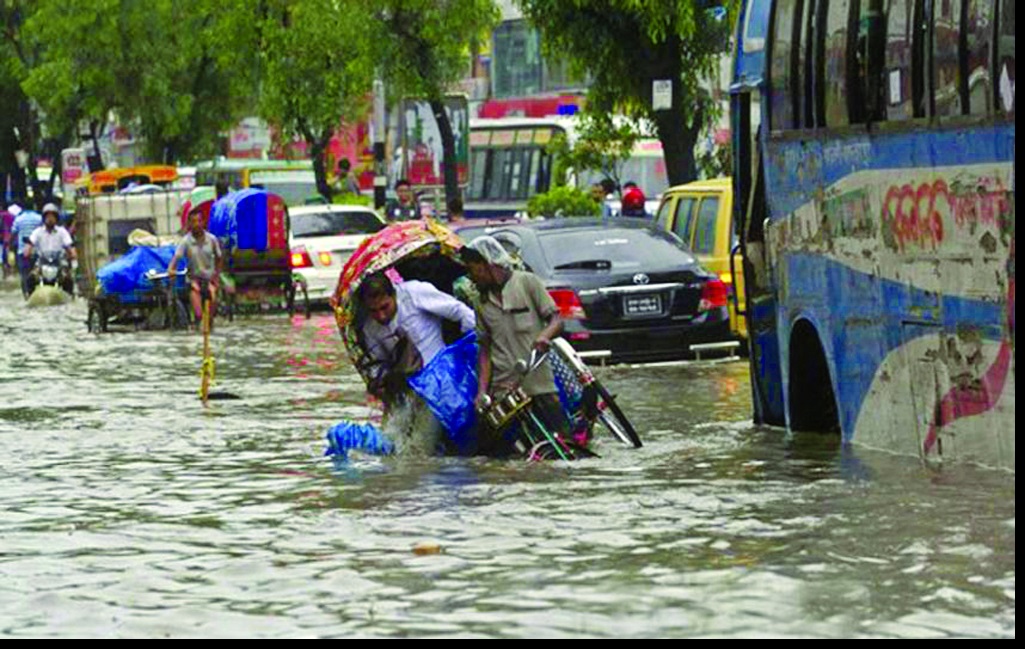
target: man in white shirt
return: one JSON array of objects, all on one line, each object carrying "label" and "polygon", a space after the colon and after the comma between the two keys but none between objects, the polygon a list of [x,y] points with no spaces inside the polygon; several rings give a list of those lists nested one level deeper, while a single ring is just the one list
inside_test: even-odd
[{"label": "man in white shirt", "polygon": [[466,305],[427,282],[407,281],[395,286],[385,274],[377,273],[367,278],[360,287],[359,298],[369,317],[363,327],[364,344],[369,356],[377,367],[373,371],[375,378],[369,387],[371,392],[388,402],[405,390],[406,378],[429,364],[434,357],[445,348],[442,325],[444,320],[456,321],[464,334],[475,329],[476,323],[474,311]]}]

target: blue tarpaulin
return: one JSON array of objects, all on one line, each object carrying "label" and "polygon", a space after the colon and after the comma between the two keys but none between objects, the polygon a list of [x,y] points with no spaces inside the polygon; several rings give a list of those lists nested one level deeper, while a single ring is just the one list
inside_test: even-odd
[{"label": "blue tarpaulin", "polygon": [[476,422],[475,400],[478,388],[477,369],[477,358],[478,348],[475,333],[471,331],[441,352],[423,369],[408,380],[409,385],[423,400],[445,429],[449,438],[461,452],[472,451],[476,438],[475,428]]},{"label": "blue tarpaulin", "polygon": [[[165,273],[175,252],[176,246],[148,247],[141,246],[133,248],[125,255],[101,268],[96,274],[104,294],[117,296],[124,303],[140,302],[143,293],[149,292],[155,286],[144,276],[150,271]],[[184,277],[186,262],[184,258],[179,261],[177,283],[179,287],[184,286]]]},{"label": "blue tarpaulin", "polygon": [[211,211],[208,227],[210,233],[227,243],[229,247],[261,251],[268,250],[268,191],[255,189],[246,189],[225,195],[215,203]]}]

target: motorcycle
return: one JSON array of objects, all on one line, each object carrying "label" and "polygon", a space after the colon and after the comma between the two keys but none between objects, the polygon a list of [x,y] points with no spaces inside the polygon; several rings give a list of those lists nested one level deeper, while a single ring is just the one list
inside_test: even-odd
[{"label": "motorcycle", "polygon": [[53,286],[61,289],[70,296],[73,296],[74,288],[70,263],[65,252],[61,250],[56,252],[50,252],[37,255],[30,279],[29,294],[33,292],[38,285]]}]

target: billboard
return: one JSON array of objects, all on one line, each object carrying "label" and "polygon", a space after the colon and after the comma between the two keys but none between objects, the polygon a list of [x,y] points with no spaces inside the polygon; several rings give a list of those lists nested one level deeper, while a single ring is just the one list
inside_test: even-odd
[{"label": "billboard", "polygon": [[[401,126],[402,140],[400,149],[396,153],[396,160],[399,164],[398,175],[406,178],[415,189],[444,187],[442,163],[444,157],[440,133],[430,105],[425,99],[407,99],[403,102],[401,114]],[[445,108],[454,134],[458,184],[464,188],[469,182],[469,113],[468,101],[465,95],[450,95],[445,98]]]}]

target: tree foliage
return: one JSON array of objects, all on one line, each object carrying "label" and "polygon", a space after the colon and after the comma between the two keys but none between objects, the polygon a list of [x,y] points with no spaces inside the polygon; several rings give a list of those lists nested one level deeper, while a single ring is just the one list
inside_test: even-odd
[{"label": "tree foliage", "polygon": [[13,88],[5,83],[5,92],[20,91],[38,111],[33,117],[53,137],[70,144],[82,124],[88,125],[95,141],[112,114],[146,143],[148,158],[171,163],[217,152],[221,133],[251,107],[256,86],[254,8],[244,0],[154,0],[144,3],[121,0],[40,0],[3,3],[3,10],[19,17],[21,26],[15,45],[8,46],[15,58],[4,57],[4,68],[15,68]]},{"label": "tree foliage", "polygon": [[390,88],[389,93],[396,99],[406,96],[422,97],[429,101],[439,126],[444,154],[443,164],[446,200],[458,197],[458,183],[454,134],[444,107],[443,99],[449,88],[465,76],[471,41],[486,38],[499,17],[499,11],[492,0],[380,0],[375,3],[375,40],[379,67]]},{"label": "tree foliage", "polygon": [[[16,169],[14,151],[28,151],[31,170],[48,136],[54,159],[62,146],[72,144],[85,126],[96,140],[105,126],[114,121],[145,142],[147,161],[184,162],[223,151],[223,134],[243,116],[259,113],[285,133],[304,137],[318,162],[318,187],[328,195],[322,157],[327,143],[342,123],[365,115],[374,72],[384,79],[393,99],[414,95],[429,99],[436,108],[452,84],[465,76],[470,43],[485,39],[499,14],[492,0],[257,0],[4,0],[0,2],[0,137],[0,173]],[[455,189],[454,138],[441,110],[447,182]]]},{"label": "tree foliage", "polygon": [[[593,81],[588,94],[589,110],[649,119],[654,123],[663,146],[670,183],[677,184],[693,180],[697,177],[694,149],[699,134],[716,113],[716,106],[710,94],[702,89],[702,81],[714,78],[720,56],[725,55],[730,35],[730,21],[721,17],[722,12],[713,10],[712,4],[733,8],[737,0],[704,1],[676,0],[518,0],[523,12],[541,32],[546,51],[568,57],[578,69],[589,71]],[[672,101],[670,110],[652,110],[654,80],[672,81]]]},{"label": "tree foliage", "polygon": [[640,136],[636,126],[627,121],[615,121],[609,113],[584,112],[579,119],[575,142],[571,143],[565,136],[561,134],[554,138],[548,149],[560,164],[579,173],[587,171],[598,171],[605,177],[613,180],[617,187],[621,185],[621,172],[623,165],[630,157],[634,147]]},{"label": "tree foliage", "polygon": [[559,217],[592,217],[601,215],[601,205],[585,190],[569,186],[554,187],[547,192],[535,195],[528,201],[527,212],[532,217],[554,218]]},{"label": "tree foliage", "polygon": [[263,117],[289,135],[302,137],[309,147],[314,163],[319,193],[330,200],[333,192],[328,184],[325,157],[330,139],[343,122],[352,122],[367,113],[373,75],[374,61],[372,55],[374,45],[369,38],[371,15],[365,4],[354,0],[280,0],[271,4],[263,23],[261,48],[262,76],[260,111]]}]

